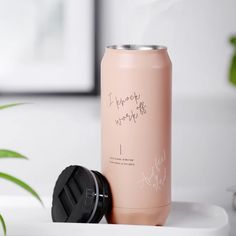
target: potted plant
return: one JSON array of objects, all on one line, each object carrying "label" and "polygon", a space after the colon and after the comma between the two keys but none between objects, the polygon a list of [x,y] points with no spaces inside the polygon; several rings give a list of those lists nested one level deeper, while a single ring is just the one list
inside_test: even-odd
[{"label": "potted plant", "polygon": [[[26,183],[23,181],[7,173],[3,172],[0,171],[0,178],[11,182],[17,185],[25,190],[38,200],[41,204],[43,204],[41,199],[36,191]],[[19,159],[26,160],[29,159],[25,156],[17,152],[10,150],[4,149],[0,149],[0,159],[7,158],[13,158]],[[7,229],[6,231],[6,225],[3,217],[0,213],[0,225],[2,226],[4,234],[4,236],[6,236]],[[0,106],[0,110],[1,110],[15,106],[20,105],[22,104],[20,103],[15,103],[13,104],[9,104]]]},{"label": "potted plant", "polygon": [[234,52],[232,58],[230,67],[229,72],[229,80],[232,84],[236,86],[236,36],[230,38],[230,42],[233,46],[234,48]]}]

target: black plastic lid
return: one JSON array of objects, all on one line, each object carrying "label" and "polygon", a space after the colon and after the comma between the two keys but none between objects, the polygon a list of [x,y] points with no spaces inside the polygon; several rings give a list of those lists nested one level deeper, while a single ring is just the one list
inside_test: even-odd
[{"label": "black plastic lid", "polygon": [[106,179],[102,174],[96,171],[91,171],[81,166],[69,166],[61,173],[58,179],[54,188],[53,197],[52,208],[51,210],[53,222],[67,222],[90,223],[98,223],[102,218],[106,214],[108,214],[111,208],[111,193],[108,181]]}]

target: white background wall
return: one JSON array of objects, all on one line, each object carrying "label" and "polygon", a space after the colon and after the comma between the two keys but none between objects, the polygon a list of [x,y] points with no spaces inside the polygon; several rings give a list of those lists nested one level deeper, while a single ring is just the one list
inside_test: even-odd
[{"label": "white background wall", "polygon": [[[224,189],[236,183],[236,147],[235,143],[236,129],[236,89],[229,85],[227,81],[227,70],[232,49],[228,43],[228,39],[231,34],[236,33],[236,0],[201,0],[197,1],[189,0],[176,1],[166,0],[153,1],[149,0],[100,0],[100,58],[103,53],[104,46],[108,44],[127,43],[142,43],[163,44],[168,46],[173,65],[173,149],[173,181],[174,197],[183,200],[195,200],[224,203],[226,198],[229,204],[230,196]],[[92,169],[100,169],[100,127],[99,98],[82,99],[75,97],[44,97],[0,97],[1,104],[12,102],[32,102],[32,104],[1,111],[0,119],[1,147],[19,151],[28,156],[31,161],[1,160],[1,170],[8,172],[24,179],[37,189],[41,195],[51,195],[56,178],[62,169],[71,164],[80,164]],[[0,194],[26,194],[15,187],[1,180]],[[185,191],[194,190],[189,196]]]},{"label": "white background wall", "polygon": [[233,34],[236,34],[236,0],[101,0],[100,12],[101,14],[101,24],[100,56],[103,54],[105,45],[114,44],[134,43],[145,44],[162,44],[168,46],[170,55],[173,63],[173,91],[174,95],[183,95],[220,96],[236,96],[235,90],[228,84],[227,75],[230,58],[233,51],[228,42],[229,37]]},{"label": "white background wall", "polygon": [[[229,36],[236,33],[236,0],[100,0],[100,25],[99,57],[101,58],[105,45],[127,43],[154,44],[163,44],[168,46],[173,65],[173,124],[172,147],[172,167],[173,199],[183,201],[197,201],[215,203],[231,209],[231,194],[226,192],[227,187],[236,184],[236,147],[235,143],[236,129],[236,89],[227,83],[227,72],[231,55],[233,51],[228,42]],[[0,111],[0,148],[6,148],[18,151],[29,157],[30,161],[14,160],[1,160],[0,171],[6,172],[23,179],[31,185],[43,196],[51,196],[56,179],[60,172],[67,166],[73,164],[83,165],[91,169],[100,169],[100,98],[56,97],[4,97],[0,96],[0,104],[12,102],[29,102],[30,104]],[[24,191],[0,178],[0,195],[26,195]]]}]

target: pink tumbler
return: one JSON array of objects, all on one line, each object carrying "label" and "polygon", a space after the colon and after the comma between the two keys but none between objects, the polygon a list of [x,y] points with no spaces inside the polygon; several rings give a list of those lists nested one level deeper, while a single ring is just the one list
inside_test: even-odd
[{"label": "pink tumbler", "polygon": [[167,52],[167,48],[162,46],[149,45],[124,45],[120,46],[108,46],[102,61],[101,70],[101,109],[102,131],[102,172],[108,180],[110,184],[112,195],[112,211],[107,217],[109,223],[128,224],[163,225],[167,218],[169,212],[171,200],[171,66],[171,62]]}]

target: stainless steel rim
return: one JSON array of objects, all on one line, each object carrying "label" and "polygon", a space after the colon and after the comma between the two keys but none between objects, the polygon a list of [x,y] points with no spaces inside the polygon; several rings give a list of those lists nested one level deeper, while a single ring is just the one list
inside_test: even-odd
[{"label": "stainless steel rim", "polygon": [[94,216],[96,212],[98,206],[99,194],[99,189],[97,180],[93,172],[89,170],[88,170],[92,176],[94,180],[96,191],[96,197],[93,211],[92,212],[89,219],[88,219],[87,223],[90,223]]},{"label": "stainless steel rim", "polygon": [[155,50],[168,49],[164,46],[158,45],[140,45],[130,44],[127,44],[123,45],[111,45],[106,47],[110,49],[123,50],[141,50],[146,51],[151,50]]}]

